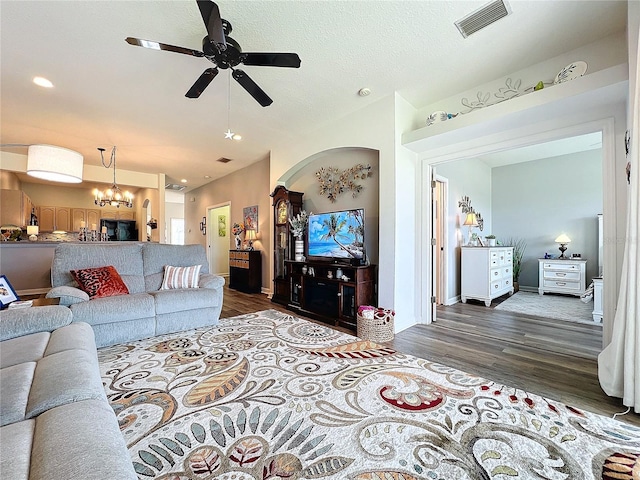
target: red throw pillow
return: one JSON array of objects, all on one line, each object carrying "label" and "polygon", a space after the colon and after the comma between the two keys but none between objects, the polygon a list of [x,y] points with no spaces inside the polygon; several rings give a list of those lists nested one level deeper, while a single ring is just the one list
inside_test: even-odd
[{"label": "red throw pillow", "polygon": [[70,270],[71,274],[78,284],[80,289],[86,292],[90,298],[96,298],[113,296],[118,295],[129,294],[128,288],[116,270],[114,266],[107,266],[103,267],[75,270]]}]

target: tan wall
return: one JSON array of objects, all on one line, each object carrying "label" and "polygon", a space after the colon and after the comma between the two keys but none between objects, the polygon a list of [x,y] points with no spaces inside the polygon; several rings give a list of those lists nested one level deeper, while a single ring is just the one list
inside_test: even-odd
[{"label": "tan wall", "polygon": [[27,183],[22,183],[22,189],[30,198],[36,206],[65,206],[75,208],[98,208],[94,202],[93,189],[78,187],[66,187],[58,185]]},{"label": "tan wall", "polygon": [[[268,261],[271,255],[270,218],[271,201],[269,185],[270,159],[265,159],[187,193],[185,197],[185,244],[201,244],[207,248],[206,237],[201,234],[199,227],[202,217],[206,216],[207,208],[227,202],[231,203],[230,216],[227,227],[229,231],[234,223],[242,222],[243,208],[249,206],[258,205],[258,239],[254,244],[254,248],[262,251],[262,287],[271,290],[271,281]],[[229,235],[229,249],[236,248],[232,244],[234,235]]]},{"label": "tan wall", "polygon": [[12,172],[0,170],[0,189],[19,190],[21,189],[21,183],[17,176]]}]

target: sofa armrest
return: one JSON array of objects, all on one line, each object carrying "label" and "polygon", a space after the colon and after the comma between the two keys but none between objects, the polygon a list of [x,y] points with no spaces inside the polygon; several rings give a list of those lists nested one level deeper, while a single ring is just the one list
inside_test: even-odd
[{"label": "sofa armrest", "polygon": [[60,298],[60,305],[67,306],[78,303],[83,302],[91,300],[90,299],[89,295],[85,292],[77,288],[68,286],[60,286],[52,288],[46,295],[46,298]]},{"label": "sofa armrest", "polygon": [[34,333],[43,332],[50,332],[67,325],[71,324],[73,316],[71,310],[63,306],[56,305],[54,306],[49,306],[9,309],[0,312],[0,341],[8,340],[14,338]]},{"label": "sofa armrest", "polygon": [[222,276],[211,274],[201,274],[199,278],[199,285],[198,283],[199,288],[216,289],[221,288],[225,285],[225,280]]}]

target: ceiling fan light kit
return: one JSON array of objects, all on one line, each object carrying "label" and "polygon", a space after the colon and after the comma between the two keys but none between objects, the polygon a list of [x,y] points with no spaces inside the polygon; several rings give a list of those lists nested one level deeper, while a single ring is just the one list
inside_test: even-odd
[{"label": "ceiling fan light kit", "polygon": [[196,0],[208,34],[203,38],[202,51],[131,37],[126,37],[125,41],[131,45],[158,50],[164,50],[199,57],[204,57],[216,66],[206,69],[187,92],[185,96],[189,98],[198,98],[217,75],[220,69],[231,69],[233,78],[263,107],[269,106],[273,101],[250,77],[247,73],[237,67],[241,64],[252,66],[265,66],[295,68],[299,68],[301,63],[299,56],[294,53],[280,53],[244,52],[238,43],[228,35],[233,31],[230,22],[221,18],[218,6],[214,2],[207,0]]}]

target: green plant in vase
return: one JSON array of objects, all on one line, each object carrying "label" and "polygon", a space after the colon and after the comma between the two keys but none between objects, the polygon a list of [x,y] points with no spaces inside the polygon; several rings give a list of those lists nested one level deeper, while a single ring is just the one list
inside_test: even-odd
[{"label": "green plant in vase", "polygon": [[505,240],[505,246],[513,246],[513,263],[512,267],[513,275],[513,281],[514,291],[518,292],[519,288],[519,276],[521,272],[523,256],[527,246],[525,239],[515,238],[509,238]]},{"label": "green plant in vase", "polygon": [[487,241],[488,246],[495,246],[496,244],[496,236],[492,234],[488,234],[490,235],[485,236],[485,238]]}]

